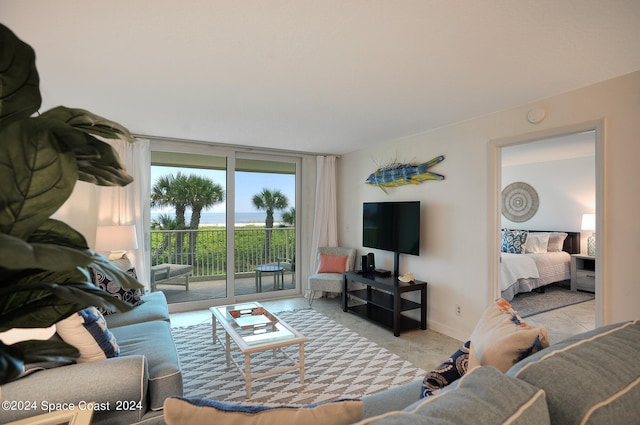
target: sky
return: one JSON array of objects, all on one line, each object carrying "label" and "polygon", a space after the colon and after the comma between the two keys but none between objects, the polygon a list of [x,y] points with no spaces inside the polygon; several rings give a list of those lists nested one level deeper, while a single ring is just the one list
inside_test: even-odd
[{"label": "sky", "polygon": [[[254,195],[260,192],[265,188],[272,190],[279,190],[289,199],[289,208],[295,206],[295,175],[246,172],[236,172],[236,212],[255,212],[259,211],[253,205],[251,200]],[[175,176],[178,171],[184,174],[194,174],[209,178],[216,183],[221,185],[225,191],[225,199],[226,197],[226,170],[211,170],[191,168],[160,166],[151,166],[151,185],[152,189],[159,177],[172,174]],[[224,202],[202,212],[226,212],[226,202]],[[159,212],[174,212],[173,208],[169,207],[164,209],[154,208],[150,209],[152,213]]]}]

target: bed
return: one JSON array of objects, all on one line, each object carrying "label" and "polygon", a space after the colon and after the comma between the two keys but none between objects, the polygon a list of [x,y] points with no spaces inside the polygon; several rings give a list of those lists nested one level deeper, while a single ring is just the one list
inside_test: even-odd
[{"label": "bed", "polygon": [[574,232],[516,230],[508,230],[504,229],[502,235],[501,270],[501,296],[508,301],[512,300],[516,294],[531,291],[553,283],[569,280],[571,276],[570,270],[571,254],[580,253],[580,232]]}]

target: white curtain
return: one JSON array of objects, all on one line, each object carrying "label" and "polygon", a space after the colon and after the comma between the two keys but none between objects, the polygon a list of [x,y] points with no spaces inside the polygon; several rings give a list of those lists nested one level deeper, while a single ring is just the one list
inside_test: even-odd
[{"label": "white curtain", "polygon": [[135,224],[138,246],[138,250],[127,250],[127,255],[136,269],[138,280],[144,283],[149,290],[149,281],[148,276],[150,253],[150,235],[149,231],[150,209],[149,197],[150,189],[150,145],[148,140],[138,139],[135,144],[120,140],[104,140],[116,149],[128,173],[133,177],[134,181],[125,187],[98,187],[97,194],[97,225],[126,225]]},{"label": "white curtain", "polygon": [[[310,267],[309,274],[314,274],[318,267],[318,262],[317,249],[321,246],[338,246],[337,231],[337,208],[336,173],[335,168],[336,156],[318,156],[317,158],[315,211],[312,237],[311,250]],[[307,286],[306,297],[310,295],[310,290]]]}]

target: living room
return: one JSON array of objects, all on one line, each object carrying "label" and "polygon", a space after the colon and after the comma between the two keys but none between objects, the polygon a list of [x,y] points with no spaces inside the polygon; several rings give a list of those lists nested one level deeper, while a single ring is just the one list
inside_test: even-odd
[{"label": "living room", "polygon": [[[194,145],[193,150],[207,150],[207,145],[241,151],[248,149],[278,155],[296,153],[302,164],[301,187],[298,205],[300,241],[297,254],[297,298],[304,295],[315,252],[312,241],[316,195],[316,156],[336,155],[336,229],[338,244],[366,253],[361,241],[362,206],[363,202],[420,200],[422,204],[424,221],[421,233],[421,256],[402,255],[400,273],[412,272],[419,280],[429,281],[428,328],[461,341],[467,340],[486,307],[499,295],[500,155],[503,148],[532,140],[590,130],[596,133],[596,165],[597,261],[595,323],[599,326],[637,318],[638,285],[634,281],[635,260],[639,257],[637,211],[640,201],[640,172],[637,168],[640,101],[640,59],[624,40],[637,41],[637,26],[627,23],[637,18],[637,5],[615,5],[606,16],[589,15],[593,22],[606,21],[596,38],[621,30],[626,36],[598,46],[597,52],[587,54],[594,44],[579,44],[565,13],[555,37],[560,38],[564,28],[574,44],[573,50],[565,44],[529,73],[523,73],[527,66],[508,70],[521,75],[515,80],[493,86],[494,95],[480,90],[489,73],[531,53],[534,43],[509,50],[514,55],[475,73],[469,83],[462,77],[474,67],[463,67],[455,83],[443,80],[440,90],[458,86],[448,100],[425,109],[414,101],[413,90],[426,98],[440,87],[421,88],[429,67],[410,69],[422,60],[401,66],[403,72],[393,73],[394,64],[405,63],[402,56],[387,45],[382,35],[358,46],[380,45],[380,52],[391,55],[386,68],[372,70],[384,91],[392,91],[399,78],[414,80],[380,103],[401,107],[402,113],[392,113],[393,108],[373,110],[365,122],[358,119],[363,103],[378,103],[378,90],[356,91],[357,75],[333,83],[345,96],[324,97],[322,77],[349,71],[331,56],[310,64],[323,69],[317,79],[299,80],[302,71],[290,74],[282,92],[266,85],[257,95],[272,98],[273,108],[254,106],[245,98],[211,106],[177,119],[172,116],[202,93],[185,82],[202,73],[200,62],[185,63],[173,43],[162,58],[176,66],[171,84],[155,83],[156,94],[135,91],[153,74],[140,63],[153,59],[157,68],[162,63],[142,46],[155,40],[167,41],[184,30],[165,30],[180,21],[199,28],[205,24],[167,5],[167,17],[161,7],[140,4],[130,9],[126,2],[102,6],[65,2],[60,5],[38,5],[36,17],[33,3],[1,0],[2,22],[35,48],[46,106],[65,104],[86,108],[122,123],[137,135],[169,139],[177,143]],[[382,166],[395,162],[423,162],[442,154],[446,159],[432,168],[446,179],[387,189],[388,194],[364,182],[367,176]],[[377,33],[369,27],[359,34],[356,14],[367,8],[358,2],[359,7],[342,5],[341,26],[326,39],[305,39],[319,49],[325,41],[345,38],[352,29],[359,37]],[[378,32],[390,12],[394,30],[424,7],[413,2],[405,8],[387,5],[389,9],[371,11]],[[288,24],[317,23],[311,16],[320,11],[290,4],[275,32],[285,39],[295,38],[295,33],[281,30]],[[226,21],[214,13],[216,27],[256,25],[265,17],[243,5],[240,11],[222,8],[237,21]],[[588,64],[597,69],[587,76],[563,74],[563,61],[576,51],[598,58]],[[234,92],[246,95],[241,79],[280,72],[282,68],[270,68],[237,76],[236,86],[229,79],[206,94],[207,98]],[[262,43],[256,51],[243,53],[234,40],[233,47],[245,69],[261,68],[259,62],[285,50],[272,50]],[[557,84],[510,98],[507,94],[557,71]],[[314,112],[308,139],[300,134],[301,113],[314,104],[324,106]],[[380,268],[393,269],[393,254],[376,251],[376,261]],[[155,28],[166,24],[161,34],[150,35],[143,16],[148,12]],[[436,119],[446,109],[458,109],[455,121]],[[137,46],[120,60],[112,60],[126,44]],[[477,51],[466,51],[479,67],[485,57]],[[208,79],[222,78],[223,70],[207,68]],[[349,133],[351,117],[362,126],[359,134]],[[222,132],[225,119],[236,124],[236,131]],[[251,121],[242,108],[261,110]],[[97,68],[106,68],[114,83],[97,73]],[[286,128],[292,133],[289,145],[282,145]],[[278,109],[279,102],[296,105],[287,111]],[[581,231],[578,218],[571,229],[548,229]],[[309,91],[300,89],[309,80],[315,87]],[[308,98],[289,98],[296,92],[308,94]],[[348,101],[352,94],[362,94],[357,103]],[[155,105],[169,110],[155,115]],[[529,118],[531,112],[543,113],[542,118]],[[213,120],[220,130],[203,125]],[[589,26],[577,16],[582,31]],[[70,75],[69,69],[80,70],[80,76]],[[289,49],[297,51],[302,43],[294,43]],[[343,128],[347,135],[328,131]],[[484,98],[492,109],[481,108]],[[330,23],[336,14],[323,15]],[[232,111],[244,116],[232,120]],[[329,108],[336,115],[321,115]],[[386,129],[372,125],[385,122]],[[87,241],[95,241],[89,230]],[[264,132],[262,140],[253,134]]]}]

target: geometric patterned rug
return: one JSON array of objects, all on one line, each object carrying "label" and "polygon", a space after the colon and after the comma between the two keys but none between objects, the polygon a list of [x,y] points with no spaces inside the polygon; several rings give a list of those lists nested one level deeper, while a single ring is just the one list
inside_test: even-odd
[{"label": "geometric patterned rug", "polygon": [[[418,379],[422,379],[426,372],[418,368],[382,347],[312,309],[280,312],[278,316],[309,339],[305,344],[305,360],[304,383],[300,383],[298,370],[270,376],[252,381],[252,398],[246,399],[245,380],[233,363],[227,368],[224,347],[219,343],[213,344],[210,323],[172,329],[182,369],[185,396],[205,398],[221,401],[245,404],[280,405],[302,405],[346,398],[355,398],[374,393]],[[280,354],[275,360],[271,351],[251,355],[252,372],[258,373],[285,364],[286,357]],[[298,359],[298,345],[284,348],[293,358]],[[245,364],[241,353],[237,350],[231,352],[239,363]],[[218,325],[218,332],[222,332]]]}]

